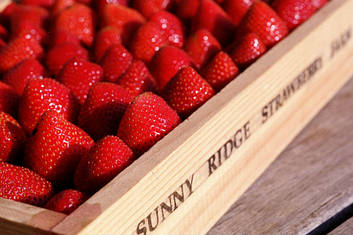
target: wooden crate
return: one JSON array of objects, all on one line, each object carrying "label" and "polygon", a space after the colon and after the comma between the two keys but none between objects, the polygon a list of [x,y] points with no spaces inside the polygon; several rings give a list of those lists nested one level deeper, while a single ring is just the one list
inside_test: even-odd
[{"label": "wooden crate", "polygon": [[9,200],[0,199],[0,234],[148,234],[152,232],[160,234],[196,234],[205,233],[229,207],[261,174],[297,134],[346,82],[353,73],[353,42],[352,38],[353,22],[353,0],[333,0],[308,21],[293,32],[284,40],[273,48],[266,54],[180,125],[69,216]]}]

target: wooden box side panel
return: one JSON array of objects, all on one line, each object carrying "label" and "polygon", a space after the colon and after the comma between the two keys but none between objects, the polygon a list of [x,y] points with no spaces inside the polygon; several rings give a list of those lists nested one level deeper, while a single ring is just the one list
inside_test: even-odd
[{"label": "wooden box side panel", "polygon": [[[266,167],[280,151],[343,83],[347,76],[330,80],[332,89],[321,101],[323,94],[319,92],[320,97],[311,102],[312,108],[305,106],[307,111],[301,114],[299,104],[310,97],[307,91],[319,90],[326,85],[324,80],[315,81],[331,66],[336,66],[335,61],[346,59],[345,50],[352,50],[352,41],[342,42],[342,38],[351,33],[353,17],[350,13],[353,9],[353,0],[331,1],[331,2],[321,11],[286,39],[275,47],[245,72],[196,112],[187,120],[117,177],[75,212],[54,228],[55,232],[71,234],[76,233],[89,234],[96,233],[105,234],[114,233],[125,234],[150,232],[159,229],[163,231],[171,225],[181,223],[191,207],[199,203],[191,198],[198,198],[209,189],[207,185],[216,185],[220,177],[210,177],[210,160],[216,168],[221,165],[219,172],[225,172],[231,169],[241,169],[252,179],[244,182],[236,181],[234,187],[238,189],[236,196],[244,191],[265,168],[258,167],[256,172],[246,168],[248,163],[258,152],[262,146],[253,145],[255,140],[260,141],[261,136],[269,136],[271,132],[280,130],[274,120],[281,124],[279,117],[293,118],[294,131],[281,141],[283,133],[274,140],[270,146],[277,144],[278,148],[265,151],[273,158],[263,162]],[[264,118],[263,110],[266,106],[268,114],[271,105],[277,105],[273,101],[285,88],[295,82],[299,83],[300,91],[295,90],[289,99],[285,101],[286,107]],[[240,146],[233,146],[234,152],[227,157],[227,164],[217,163],[211,159],[223,146],[225,152],[227,141],[233,137],[237,138],[233,142],[237,142]],[[331,47],[335,42],[345,47],[342,51]],[[152,215],[159,210],[159,216],[153,221]],[[262,161],[260,156],[258,163]],[[182,228],[190,228],[189,225]]]},{"label": "wooden box side panel", "polygon": [[0,234],[22,234],[26,235],[33,234],[55,234],[50,230],[60,222],[66,217],[66,215],[52,211],[46,209],[33,206],[28,204],[22,203],[0,198]]}]

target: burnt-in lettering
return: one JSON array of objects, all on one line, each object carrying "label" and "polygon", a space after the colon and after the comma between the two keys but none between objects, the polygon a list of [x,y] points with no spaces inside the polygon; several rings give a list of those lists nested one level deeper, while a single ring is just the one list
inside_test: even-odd
[{"label": "burnt-in lettering", "polygon": [[216,157],[214,153],[208,160],[208,165],[209,173],[209,177],[216,169],[217,171],[217,166],[215,164]]},{"label": "burnt-in lettering", "polygon": [[145,219],[143,219],[143,220],[139,222],[137,227],[136,232],[138,235],[143,235],[141,234],[146,235],[147,233],[147,228],[145,226]]},{"label": "burnt-in lettering", "polygon": [[168,206],[165,202],[161,203],[160,208],[161,206],[162,217],[164,221],[166,217],[166,215],[165,217],[164,211],[168,212],[170,215],[173,211],[172,197],[170,196],[168,197],[169,201],[169,202]]},{"label": "burnt-in lettering", "polygon": [[194,174],[192,174],[191,180],[187,179],[185,182],[186,185],[189,191],[189,197],[193,192],[193,186]]},{"label": "burnt-in lettering", "polygon": [[178,201],[181,203],[183,203],[185,198],[184,199],[184,194],[183,185],[180,186],[181,190],[181,194],[178,193],[178,191],[173,192],[172,196],[174,200],[174,210],[176,210],[178,206],[177,200]]},{"label": "burnt-in lettering", "polygon": [[[159,209],[158,206],[157,208],[147,216],[149,231],[154,231],[157,227],[159,223],[159,212],[158,214]],[[153,225],[153,217],[155,217],[155,225]],[[151,216],[154,214],[155,214],[155,216]]]}]

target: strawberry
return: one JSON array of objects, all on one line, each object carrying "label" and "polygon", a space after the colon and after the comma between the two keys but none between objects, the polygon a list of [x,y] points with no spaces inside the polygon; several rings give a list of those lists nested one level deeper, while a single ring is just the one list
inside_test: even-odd
[{"label": "strawberry", "polygon": [[107,49],[114,44],[118,44],[122,42],[120,31],[115,28],[116,27],[111,26],[107,26],[99,31],[96,35],[94,43],[94,53],[96,61],[100,61]]},{"label": "strawberry", "polygon": [[76,35],[69,31],[65,30],[56,30],[51,36],[50,47],[54,47],[57,45],[63,44],[66,43],[70,43],[80,46],[80,41]]},{"label": "strawberry", "polygon": [[137,156],[145,152],[157,142],[176,127],[180,123],[180,119],[176,112],[160,97],[150,92],[146,92],[136,97],[126,111],[121,121],[117,134],[133,151]]},{"label": "strawberry", "polygon": [[82,130],[68,121],[60,114],[57,111],[51,110],[42,115],[34,135],[28,140],[25,151],[25,165],[31,169],[57,185],[64,185],[71,181],[75,170],[81,158],[87,154],[90,148],[94,145],[94,141]]},{"label": "strawberry", "polygon": [[133,3],[133,7],[137,9],[143,15],[147,18],[149,18],[154,14],[162,10],[166,9],[170,6],[171,2],[171,0],[134,0]]},{"label": "strawberry", "polygon": [[238,66],[243,69],[250,65],[252,63],[256,60],[262,55],[266,52],[266,47],[262,42],[260,38],[257,35],[253,33],[249,33],[244,36],[240,41],[235,44],[230,53],[231,57],[237,66]]},{"label": "strawberry", "polygon": [[115,44],[106,50],[106,51],[103,57],[100,62],[101,65],[104,71],[105,79],[106,81],[115,82],[120,78],[120,76],[124,74],[131,64],[133,59],[133,57],[126,49],[123,45],[119,44]]},{"label": "strawberry", "polygon": [[155,91],[156,89],[156,83],[145,64],[142,61],[138,60],[134,60],[131,65],[124,75],[119,79],[118,84],[125,88],[131,95],[135,97],[140,94],[147,91]]},{"label": "strawberry", "polygon": [[233,23],[237,26],[238,26],[245,15],[251,6],[253,4],[254,0],[225,0],[223,6],[225,10],[229,15],[232,19]]},{"label": "strawberry", "polygon": [[51,196],[53,192],[53,188],[50,182],[46,180],[39,175],[30,170],[23,167],[12,165],[5,162],[0,162],[0,197],[30,204],[38,206],[41,206],[45,204]]},{"label": "strawberry", "polygon": [[52,16],[55,16],[56,15],[63,10],[69,7],[74,5],[75,4],[75,0],[55,0],[55,3],[53,7],[51,12]]},{"label": "strawberry", "polygon": [[183,118],[187,117],[198,108],[214,95],[214,91],[212,87],[191,67],[185,67],[179,71],[175,77],[168,83],[163,92],[163,96],[169,105]]},{"label": "strawberry", "polygon": [[43,54],[43,49],[38,41],[33,38],[30,34],[22,34],[17,37],[11,40],[5,47],[1,48],[0,53],[0,72],[4,72],[10,69],[14,66],[20,62],[25,59],[31,59],[40,58]]},{"label": "strawberry", "polygon": [[277,13],[286,23],[289,29],[291,30],[295,28],[304,22],[312,15],[313,15],[316,9],[312,4],[312,0],[274,0],[272,3],[272,7]]},{"label": "strawberry", "polygon": [[7,84],[0,81],[0,111],[8,113],[14,116],[15,115],[16,115],[19,102],[19,96],[13,88]]},{"label": "strawberry", "polygon": [[63,85],[56,81],[52,79],[48,78],[43,79],[33,79],[29,81],[25,89],[21,98],[19,110],[19,120],[22,125],[24,129],[27,133],[31,134],[35,128],[42,114],[49,110],[54,110],[58,113],[62,114],[65,118],[70,121],[74,121],[77,113],[78,105],[73,95],[70,90]]},{"label": "strawberry", "polygon": [[45,208],[51,210],[62,213],[66,214],[70,214],[71,213],[75,210],[86,200],[86,196],[81,192],[76,190],[71,189],[67,189],[60,192],[55,195],[46,203]]},{"label": "strawberry", "polygon": [[240,26],[238,34],[253,33],[257,34],[266,47],[270,47],[274,45],[285,37],[288,33],[288,29],[285,22],[278,16],[274,10],[270,8],[267,4],[261,1],[256,1],[252,6],[244,18]]},{"label": "strawberry", "polygon": [[102,139],[98,141],[94,147],[92,148],[87,156],[82,158],[76,170],[74,178],[75,186],[82,191],[90,193],[93,193],[97,191],[109,182],[118,174],[123,170],[129,165],[131,164],[134,158],[134,155],[131,149],[119,138],[115,136],[107,136]]},{"label": "strawberry", "polygon": [[133,98],[127,90],[116,84],[103,82],[104,83],[99,83],[92,87],[88,94],[87,98],[81,109],[78,119],[79,126],[92,136],[93,138],[97,140],[109,134],[115,134],[118,128],[121,119],[127,107],[131,102]]},{"label": "strawberry", "polygon": [[45,74],[45,70],[44,68],[37,60],[33,59],[26,59],[16,65],[3,75],[3,81],[8,84],[11,85],[20,96],[22,95],[23,91],[29,80],[37,78],[43,78]]},{"label": "strawberry", "polygon": [[192,61],[188,54],[182,50],[176,47],[172,46],[167,46],[158,51],[152,60],[150,64],[151,72],[154,77],[157,81],[158,89],[162,90],[169,81],[179,70],[188,65],[192,65]]},{"label": "strawberry", "polygon": [[201,0],[200,6],[198,12],[193,20],[193,24],[192,27],[194,32],[200,29],[206,29],[209,31],[223,44],[227,43],[231,38],[235,29],[235,25],[233,23],[231,19],[218,4],[211,0]]},{"label": "strawberry", "polygon": [[238,68],[237,67],[232,60],[228,54],[222,51],[221,50],[210,62],[202,71],[202,73],[206,81],[217,91],[221,89],[225,86],[236,77],[239,72]]},{"label": "strawberry", "polygon": [[6,42],[2,39],[0,37],[0,50],[6,46]]},{"label": "strawberry", "polygon": [[10,19],[11,23],[11,30],[12,34],[18,35],[24,28],[31,29],[36,29],[44,27],[46,22],[49,18],[49,14],[47,10],[43,8],[37,6],[23,5],[18,5],[14,11],[11,15]]},{"label": "strawberry", "polygon": [[111,4],[117,4],[125,6],[128,6],[128,3],[131,1],[129,0],[93,0],[95,1],[95,5],[96,5],[98,9],[97,9],[100,16],[103,16],[103,10],[106,5]]},{"label": "strawberry", "polygon": [[59,81],[72,91],[72,92],[76,97],[81,104],[83,104],[86,98],[90,88],[96,83],[103,79],[103,69],[98,65],[79,58],[75,58],[66,63],[62,69],[57,78],[58,82]]},{"label": "strawberry", "polygon": [[192,58],[193,62],[197,68],[200,68],[204,66],[209,60],[211,58],[219,51],[221,50],[221,46],[217,39],[208,31],[203,29],[201,29],[192,34],[187,40],[186,44],[185,45],[185,50],[189,55]]},{"label": "strawberry", "polygon": [[71,32],[76,35],[81,42],[88,46],[91,46],[93,41],[94,36],[95,22],[95,17],[94,13],[87,5],[77,3],[63,10],[56,15],[53,26],[53,31],[62,30],[66,30]]},{"label": "strawberry", "polygon": [[109,4],[104,7],[101,22],[103,27],[108,26],[114,26],[117,30],[121,32],[122,41],[127,46],[130,42],[132,37],[138,28],[145,23],[145,19],[139,12],[134,9],[121,5],[113,4]]},{"label": "strawberry", "polygon": [[3,39],[7,39],[9,34],[7,29],[2,25],[0,25],[0,38]]},{"label": "strawberry", "polygon": [[24,132],[19,124],[13,117],[6,113],[2,112],[0,112],[0,161],[14,161],[21,151],[21,149],[25,139],[25,135]]},{"label": "strawberry", "polygon": [[149,21],[154,23],[158,25],[161,31],[167,39],[170,45],[182,48],[184,44],[184,30],[182,22],[174,15],[166,11],[162,10],[152,16]]},{"label": "strawberry", "polygon": [[53,6],[55,2],[55,0],[21,0],[21,2],[25,5],[32,5],[39,6],[47,8],[49,8]]},{"label": "strawberry", "polygon": [[46,61],[47,67],[49,70],[51,74],[57,75],[65,64],[70,60],[74,58],[75,57],[83,59],[88,60],[89,54],[88,56],[88,51],[84,48],[78,45],[76,45],[72,43],[65,43],[54,46],[52,49],[51,48],[48,52],[46,56]]},{"label": "strawberry", "polygon": [[192,0],[194,1],[186,0],[180,0],[178,4],[177,2],[177,9],[176,7],[177,15],[177,16],[181,18],[182,19],[191,19],[197,14],[200,4],[201,0]]},{"label": "strawberry", "polygon": [[4,7],[0,14],[0,20],[2,24],[6,25],[6,26],[10,24],[10,20],[11,16],[16,9],[16,8],[20,5],[12,1],[10,1],[5,8]]},{"label": "strawberry", "polygon": [[315,8],[317,10],[323,7],[328,1],[329,0],[311,0],[312,4]]},{"label": "strawberry", "polygon": [[130,45],[131,51],[135,58],[143,61],[147,63],[149,62],[157,51],[168,43],[167,39],[156,24],[149,22],[140,27],[136,33]]}]

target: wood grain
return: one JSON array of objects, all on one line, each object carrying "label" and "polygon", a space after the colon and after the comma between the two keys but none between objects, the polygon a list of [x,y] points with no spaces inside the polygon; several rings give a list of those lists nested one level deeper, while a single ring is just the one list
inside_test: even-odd
[{"label": "wood grain", "polygon": [[[345,82],[353,72],[353,40],[347,40],[332,57],[331,47],[333,42],[342,39],[342,34],[352,31],[353,17],[351,13],[353,8],[353,0],[336,0],[329,3],[326,7],[271,50],[198,110],[190,117],[125,170],[112,181],[69,216],[58,217],[54,214],[54,220],[49,224],[33,223],[36,213],[22,216],[21,212],[26,210],[26,206],[19,203],[15,206],[19,213],[15,213],[11,220],[7,219],[8,213],[0,207],[0,222],[11,221],[1,226],[4,230],[19,231],[15,224],[20,224],[45,231],[49,228],[51,232],[62,234],[135,234],[141,221],[147,226],[146,218],[180,189],[184,194],[178,205],[174,200],[175,205],[154,231],[159,234],[178,233],[198,234],[207,231],[227,209],[257,178],[306,124],[336,92]],[[219,151],[225,142],[239,137],[234,134],[247,122],[251,123],[251,137],[241,136],[242,147],[238,147],[214,173],[210,174],[208,166],[210,157]],[[304,84],[289,97],[281,107],[268,121],[263,122],[262,109],[295,81],[299,81],[299,77]],[[194,188],[184,192],[187,180],[194,176]],[[312,70],[313,62],[318,62],[320,68]],[[31,229],[27,234],[34,234]]]},{"label": "wood grain", "polygon": [[[350,13],[353,6],[353,0],[331,1],[321,12],[270,51],[249,69],[198,110],[188,119],[146,153],[82,206],[53,229],[54,232],[72,234],[76,233],[85,234],[97,233],[102,234],[127,234],[136,233],[138,225],[162,203],[194,173],[202,179],[207,178],[206,182],[196,180],[197,190],[164,220],[160,219],[161,223],[156,232],[163,234],[173,231],[177,233],[207,230],[214,222],[247,187],[254,181],[296,134],[319,110],[346,80],[353,71],[352,66],[346,64],[352,61],[353,44],[350,40],[343,51],[342,49],[334,59],[330,57],[332,41],[352,26],[348,23],[353,19]],[[261,109],[268,102],[318,57],[322,57],[325,65],[304,88],[297,92],[293,97],[266,125],[262,125]],[[249,120],[253,123],[252,136],[214,175],[208,178],[208,172],[201,171],[208,158],[220,148],[225,141],[234,136],[234,131]],[[338,73],[342,75],[339,79],[332,77],[336,72],[336,66],[344,64]],[[291,119],[292,130],[283,129],[287,118]],[[232,181],[234,174],[240,175],[237,179]],[[314,96],[310,93],[320,90]],[[312,96],[311,102],[306,101]]]},{"label": "wood grain", "polygon": [[[231,208],[210,231],[208,235],[225,234],[306,234],[353,202],[353,110],[353,80],[351,80],[327,106],[295,140],[264,174]],[[353,228],[353,222],[348,220],[347,224],[336,230],[331,234],[352,234]]]},{"label": "wood grain", "polygon": [[22,203],[0,198],[0,235],[17,234],[24,234],[28,235],[37,234],[53,234],[50,231],[53,227],[64,219],[66,215],[52,211],[46,209],[33,206],[28,204]]},{"label": "wood grain", "polygon": [[353,231],[353,218],[352,218],[348,220],[333,231],[328,234],[329,235],[352,235]]}]

